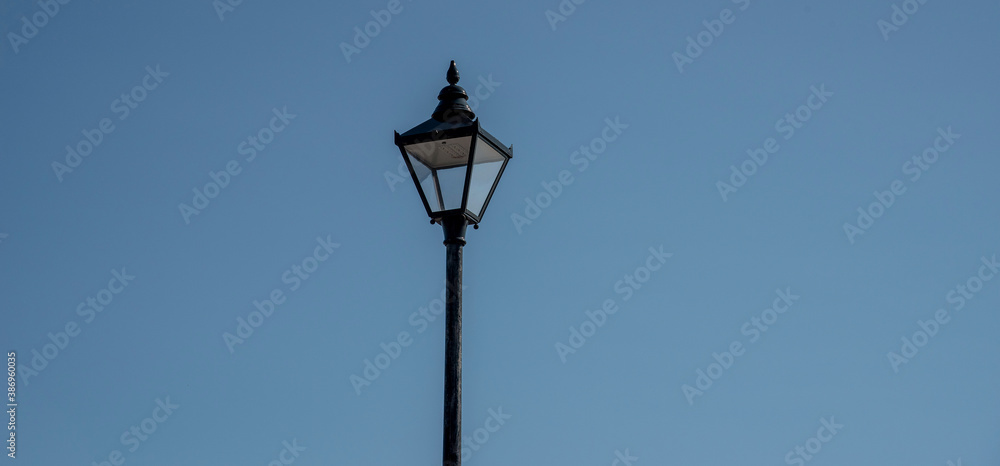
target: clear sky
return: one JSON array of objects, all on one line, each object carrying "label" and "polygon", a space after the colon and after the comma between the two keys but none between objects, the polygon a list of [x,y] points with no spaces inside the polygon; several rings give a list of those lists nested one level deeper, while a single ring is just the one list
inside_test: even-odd
[{"label": "clear sky", "polygon": [[463,409],[467,464],[677,465],[812,464],[996,465],[1000,460],[1000,296],[998,194],[1000,4],[991,1],[681,2],[395,2],[114,2],[3,2],[0,85],[0,346],[17,354],[16,460],[23,465],[380,465],[440,464],[444,349],[440,303],[445,261],[441,227],[429,225],[413,184],[397,172],[401,158],[391,138],[430,117],[450,60],[456,60],[482,125],[515,151],[478,231],[470,229],[465,254]]}]

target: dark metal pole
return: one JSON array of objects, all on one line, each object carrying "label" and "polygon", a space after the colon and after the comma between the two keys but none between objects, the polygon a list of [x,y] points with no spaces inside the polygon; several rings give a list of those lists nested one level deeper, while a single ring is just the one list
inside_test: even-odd
[{"label": "dark metal pole", "polygon": [[443,466],[461,466],[461,381],[462,359],[461,353],[462,339],[462,265],[463,247],[466,243],[464,236],[468,221],[461,215],[442,219],[445,236],[446,254],[446,326],[444,418],[443,451]]}]

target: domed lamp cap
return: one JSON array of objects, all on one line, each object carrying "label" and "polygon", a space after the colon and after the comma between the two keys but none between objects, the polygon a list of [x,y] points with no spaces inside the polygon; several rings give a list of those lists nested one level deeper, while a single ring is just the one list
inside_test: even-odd
[{"label": "domed lamp cap", "polygon": [[475,120],[476,116],[468,104],[468,94],[462,87],[457,85],[460,78],[455,61],[452,59],[447,75],[447,79],[449,86],[444,87],[440,92],[438,96],[439,103],[432,115],[432,119],[442,122],[448,121],[457,118],[462,119],[466,119],[470,121]]}]

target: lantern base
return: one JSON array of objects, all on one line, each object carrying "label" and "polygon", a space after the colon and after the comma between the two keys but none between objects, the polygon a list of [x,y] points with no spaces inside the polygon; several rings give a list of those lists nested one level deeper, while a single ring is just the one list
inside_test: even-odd
[{"label": "lantern base", "polygon": [[439,223],[442,225],[444,233],[445,239],[443,243],[446,245],[451,244],[458,244],[464,246],[466,243],[464,236],[468,225],[468,219],[463,215],[450,215],[440,219]]}]

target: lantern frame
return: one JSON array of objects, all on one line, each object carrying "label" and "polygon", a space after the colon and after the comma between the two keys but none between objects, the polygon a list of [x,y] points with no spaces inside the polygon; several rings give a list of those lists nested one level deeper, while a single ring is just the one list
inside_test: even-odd
[{"label": "lantern frame", "polygon": [[[481,127],[478,119],[472,120],[464,115],[456,114],[442,122],[432,118],[402,134],[395,132],[395,143],[398,147],[419,194],[426,211],[432,222],[439,223],[443,218],[453,216],[464,216],[472,225],[478,225],[483,217],[508,163],[513,156],[513,146],[506,147],[492,135]],[[428,166],[434,179],[435,193],[425,193],[423,185],[417,175],[410,159],[413,155],[406,150],[408,146],[429,142],[454,140],[469,137],[469,148],[468,161],[464,163],[465,173],[461,203],[458,208],[445,209],[444,195],[438,175],[439,170],[458,167],[462,165],[432,167]],[[476,153],[480,144],[487,144],[503,158],[503,163],[491,183],[481,208],[478,213],[468,209],[468,203],[473,171],[476,167]],[[433,210],[428,199],[428,194],[434,195],[441,210]]]}]

